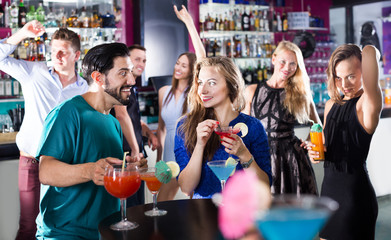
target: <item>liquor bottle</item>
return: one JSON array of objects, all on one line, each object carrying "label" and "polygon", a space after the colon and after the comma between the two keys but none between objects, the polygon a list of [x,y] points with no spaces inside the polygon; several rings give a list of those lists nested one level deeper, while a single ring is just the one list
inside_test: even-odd
[{"label": "liquor bottle", "polygon": [[214,43],[212,47],[212,56],[214,57],[218,56],[218,48],[220,47],[218,47],[216,39],[215,38]]},{"label": "liquor bottle", "polygon": [[27,51],[28,55],[28,60],[31,61],[37,61],[38,57],[38,53],[37,42],[36,43],[35,39],[30,39],[30,41],[28,43],[28,53]]},{"label": "liquor bottle", "polygon": [[257,72],[257,79],[259,82],[263,80],[263,70],[261,64],[261,60],[258,61]]},{"label": "liquor bottle", "polygon": [[87,8],[83,7],[79,19],[81,23],[81,27],[85,28],[89,28],[91,27],[91,23],[90,19],[87,15],[86,9]]},{"label": "liquor bottle", "polygon": [[250,29],[250,20],[249,16],[246,12],[246,10],[244,10],[244,13],[243,11],[241,22],[243,32],[244,31],[249,31]]},{"label": "liquor bottle", "polygon": [[255,20],[254,25],[255,31],[260,31],[260,16],[258,12],[259,11],[254,10],[254,14]]},{"label": "liquor bottle", "polygon": [[5,23],[4,18],[4,10],[2,6],[2,2],[0,2],[0,27],[4,27],[4,21]]},{"label": "liquor bottle", "polygon": [[20,2],[18,12],[18,26],[19,28],[23,27],[26,23],[26,18],[27,10],[25,6],[24,5],[23,0],[20,0]]},{"label": "liquor bottle", "polygon": [[10,16],[9,12],[10,10],[8,1],[6,1],[4,11],[4,27],[8,28],[9,26],[10,28]]},{"label": "liquor bottle", "polygon": [[234,16],[232,11],[230,11],[230,18],[229,22],[230,22],[229,26],[229,30],[232,31],[236,30],[235,29],[235,25]]},{"label": "liquor bottle", "polygon": [[282,16],[282,23],[283,29],[282,27],[283,32],[287,32],[288,30],[288,21],[285,11]]},{"label": "liquor bottle", "polygon": [[78,25],[78,19],[76,11],[76,9],[73,9],[71,12],[71,14],[69,18],[67,20],[67,26],[70,27],[78,27],[79,23]]},{"label": "liquor bottle", "polygon": [[23,41],[19,44],[17,52],[18,58],[24,60],[28,60],[28,55],[27,55],[29,43],[28,44],[28,39],[27,39]]},{"label": "liquor bottle", "polygon": [[26,21],[29,22],[33,20],[37,19],[36,13],[34,5],[30,5],[29,10],[29,12],[27,12],[26,17]]},{"label": "liquor bottle", "polygon": [[282,32],[282,22],[281,18],[280,13],[277,13],[277,30],[278,32]]},{"label": "liquor bottle", "polygon": [[58,27],[58,24],[56,20],[56,16],[54,12],[53,13],[53,9],[50,9],[48,14],[47,15],[45,26],[48,27]]},{"label": "liquor bottle", "polygon": [[389,77],[386,78],[385,91],[385,98],[384,100],[386,105],[390,105],[391,103],[391,81]]},{"label": "liquor bottle", "polygon": [[272,26],[272,32],[277,32],[278,30],[278,26],[277,15],[273,12],[270,13],[273,15]]},{"label": "liquor bottle", "polygon": [[269,32],[270,31],[270,27],[269,27],[270,25],[268,17],[268,13],[267,10],[264,10],[263,17],[263,28],[265,32]]},{"label": "liquor bottle", "polygon": [[249,30],[251,31],[255,31],[255,19],[256,15],[254,14],[253,13],[250,8],[250,13],[249,18],[250,22],[250,26]]},{"label": "liquor bottle", "polygon": [[36,11],[37,20],[43,24],[45,23],[45,11],[43,7],[42,3],[39,3],[39,5]]},{"label": "liquor bottle", "polygon": [[42,37],[36,37],[35,39],[37,46],[37,60],[40,61],[45,61],[45,54],[46,56],[45,49],[45,45],[41,38]]},{"label": "liquor bottle", "polygon": [[227,39],[226,44],[226,56],[230,58],[232,57],[232,53],[231,48],[232,44],[230,39]]},{"label": "liquor bottle", "polygon": [[242,10],[238,11],[237,17],[235,25],[235,30],[237,31],[241,31],[242,29],[242,15],[241,11]]},{"label": "liquor bottle", "polygon": [[240,39],[239,39],[237,35],[235,38],[234,36],[234,45],[235,43],[234,48],[235,52],[234,56],[237,58],[241,57],[242,53],[242,47]]},{"label": "liquor bottle", "polygon": [[224,23],[224,30],[226,31],[230,30],[230,21],[229,21],[227,16],[227,12],[225,12]]},{"label": "liquor bottle", "polygon": [[12,3],[10,7],[9,14],[10,12],[10,28],[17,28],[18,26],[18,7],[16,1],[16,0],[13,2]]}]

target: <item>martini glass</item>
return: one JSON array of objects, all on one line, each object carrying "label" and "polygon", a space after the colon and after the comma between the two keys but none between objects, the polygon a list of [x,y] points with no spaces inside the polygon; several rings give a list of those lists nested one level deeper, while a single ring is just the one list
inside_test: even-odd
[{"label": "martini glass", "polygon": [[152,217],[157,216],[162,216],[168,213],[167,212],[166,210],[162,210],[157,208],[157,195],[159,191],[162,184],[163,183],[159,181],[156,176],[156,168],[154,167],[149,167],[151,168],[140,169],[141,180],[145,180],[147,187],[152,194],[153,196],[153,209],[145,212],[145,215],[148,216]]},{"label": "martini glass", "polygon": [[232,173],[236,167],[238,163],[237,161],[228,162],[225,160],[215,160],[217,161],[213,161],[207,162],[207,164],[211,170],[212,170],[215,175],[220,181],[221,185],[221,189],[223,190],[225,186],[225,184],[227,180]]},{"label": "martini glass", "polygon": [[138,223],[128,221],[126,217],[126,199],[136,193],[141,186],[141,182],[140,175],[138,171],[137,166],[133,165],[129,165],[123,170],[121,165],[115,165],[113,166],[109,166],[105,169],[104,182],[104,187],[111,195],[120,199],[121,207],[121,221],[111,225],[110,228],[113,230],[119,231],[130,230],[138,227]]},{"label": "martini glass", "polygon": [[271,208],[258,214],[256,224],[263,236],[267,240],[281,240],[285,239],[296,240],[312,240],[315,236],[322,228],[326,223],[332,213],[338,209],[338,203],[326,197],[319,197],[311,195],[302,195],[299,197],[295,195],[288,195],[279,195],[273,199]]}]

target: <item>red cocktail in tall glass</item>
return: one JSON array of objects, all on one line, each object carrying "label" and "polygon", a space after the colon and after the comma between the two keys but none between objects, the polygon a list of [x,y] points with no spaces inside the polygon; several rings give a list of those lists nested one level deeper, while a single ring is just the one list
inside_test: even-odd
[{"label": "red cocktail in tall glass", "polygon": [[120,198],[121,202],[121,221],[110,226],[111,229],[119,231],[126,230],[130,230],[136,228],[139,224],[132,222],[128,221],[126,217],[126,199],[136,193],[141,186],[141,182],[140,175],[136,166],[134,165],[128,165],[126,169],[122,169],[122,166],[110,166],[106,168],[104,178],[104,184],[105,188],[111,195],[115,197]]}]

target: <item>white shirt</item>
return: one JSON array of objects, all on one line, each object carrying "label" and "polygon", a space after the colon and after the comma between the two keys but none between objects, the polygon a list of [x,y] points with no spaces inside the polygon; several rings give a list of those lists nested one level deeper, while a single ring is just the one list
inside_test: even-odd
[{"label": "white shirt", "polygon": [[22,60],[18,60],[8,56],[15,50],[17,46],[0,42],[0,70],[4,71],[20,82],[24,97],[25,103],[25,113],[22,125],[16,139],[16,144],[20,150],[32,156],[35,156],[40,139],[44,121],[48,113],[56,106],[63,101],[76,95],[80,95],[86,92],[89,87],[86,81],[77,74],[77,78],[76,82],[63,88],[58,75],[53,68],[48,68],[45,62],[31,62]]}]

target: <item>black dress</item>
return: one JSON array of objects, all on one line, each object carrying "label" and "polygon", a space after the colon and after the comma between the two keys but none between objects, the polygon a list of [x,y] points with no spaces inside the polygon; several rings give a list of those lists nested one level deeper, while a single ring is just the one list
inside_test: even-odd
[{"label": "black dress", "polygon": [[339,208],[331,218],[329,222],[321,232],[320,237],[330,240],[341,239],[345,240],[354,239],[362,239],[369,240],[374,239],[375,233],[375,227],[378,211],[376,196],[368,175],[366,165],[366,161],[372,136],[365,131],[359,122],[357,117],[356,104],[359,97],[347,101],[342,105],[334,104],[328,114],[324,131],[327,150],[325,157],[324,168],[324,177],[321,194],[323,196],[327,196],[335,200],[339,203]]},{"label": "black dress", "polygon": [[258,84],[258,85],[253,97],[251,109],[251,115],[261,120],[267,134],[270,149],[272,172],[272,186],[271,190],[273,194],[277,194],[290,193],[299,195],[304,193],[309,194],[318,194],[315,176],[311,163],[305,150],[300,146],[301,142],[295,135],[294,128],[296,121],[295,117],[287,111],[283,104],[285,97],[285,91],[283,88],[277,89],[269,87],[264,80]]}]

